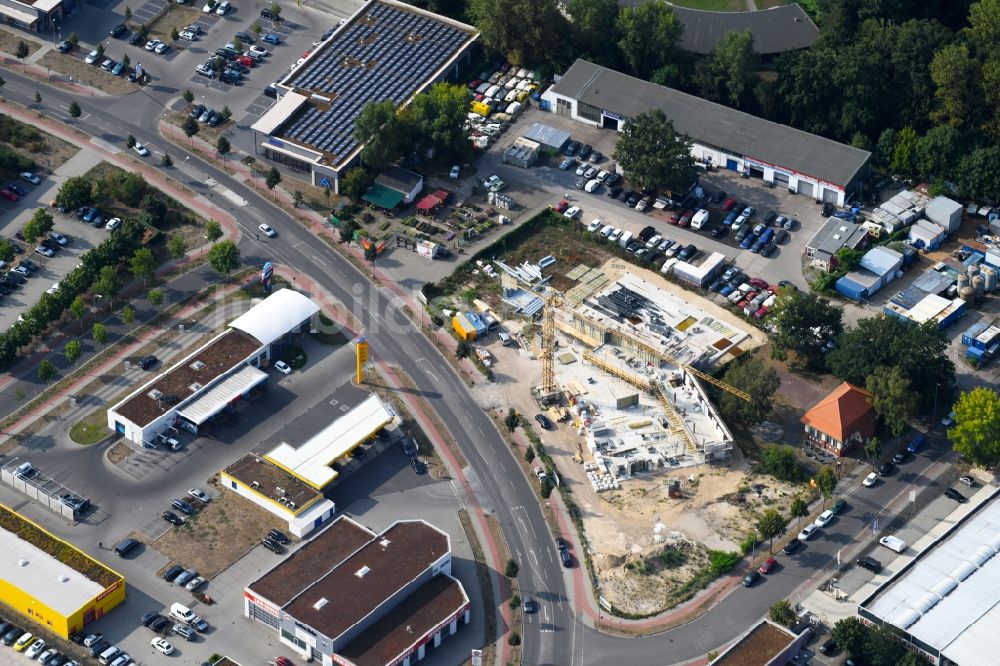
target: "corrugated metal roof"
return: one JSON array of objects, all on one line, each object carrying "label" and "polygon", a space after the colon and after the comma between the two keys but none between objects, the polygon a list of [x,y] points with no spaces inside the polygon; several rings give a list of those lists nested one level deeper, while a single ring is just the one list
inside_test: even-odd
[{"label": "corrugated metal roof", "polygon": [[220,412],[228,404],[267,379],[267,374],[255,367],[246,365],[197,397],[178,411],[178,415],[199,426]]},{"label": "corrugated metal roof", "polygon": [[522,136],[525,138],[553,148],[559,150],[570,140],[570,133],[548,125],[535,122]]},{"label": "corrugated metal roof", "polygon": [[679,131],[699,142],[797,172],[845,188],[870,160],[871,153],[838,142],[773,122],[669,88],[638,79],[579,58],[552,89],[554,93],[630,118],[655,108],[661,109]]}]

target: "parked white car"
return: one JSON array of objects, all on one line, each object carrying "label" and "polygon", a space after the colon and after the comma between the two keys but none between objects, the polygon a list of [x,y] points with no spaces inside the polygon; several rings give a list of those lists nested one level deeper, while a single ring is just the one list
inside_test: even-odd
[{"label": "parked white car", "polygon": [[574,206],[567,209],[563,214],[566,218],[575,219],[579,217],[582,213],[582,209],[578,207]]},{"label": "parked white car", "polygon": [[818,528],[814,523],[805,526],[798,535],[798,539],[801,541],[807,541],[817,532]]},{"label": "parked white car", "polygon": [[866,487],[870,487],[874,486],[877,482],[879,478],[877,472],[872,472],[867,475],[863,481],[863,485]]},{"label": "parked white car", "polygon": [[834,514],[832,510],[826,510],[818,516],[814,523],[816,527],[825,527],[834,519]]},{"label": "parked white car", "polygon": [[598,231],[601,227],[603,222],[600,218],[596,218],[592,221],[591,221],[587,228],[587,232],[594,232]]}]

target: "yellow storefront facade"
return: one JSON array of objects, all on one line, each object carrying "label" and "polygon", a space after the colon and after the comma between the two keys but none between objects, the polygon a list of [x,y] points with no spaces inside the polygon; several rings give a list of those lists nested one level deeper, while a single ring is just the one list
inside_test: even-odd
[{"label": "yellow storefront facade", "polygon": [[68,638],[70,634],[82,631],[85,625],[99,619],[125,600],[126,590],[124,577],[70,544],[56,537],[36,524],[6,507],[0,506],[0,602],[30,620],[48,628],[63,638]]}]

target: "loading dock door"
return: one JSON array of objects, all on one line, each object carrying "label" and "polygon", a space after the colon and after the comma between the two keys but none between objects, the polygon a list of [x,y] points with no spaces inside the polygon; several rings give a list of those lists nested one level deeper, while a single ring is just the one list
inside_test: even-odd
[{"label": "loading dock door", "polygon": [[797,180],[797,193],[809,196],[814,196],[814,184],[810,182],[802,180]]},{"label": "loading dock door", "polygon": [[776,171],[774,171],[774,181],[776,185],[783,187],[787,187],[789,183],[789,175]]},{"label": "loading dock door", "polygon": [[736,160],[730,159],[727,158],[726,163],[726,170],[737,171],[738,169],[738,165]]},{"label": "loading dock door", "polygon": [[602,128],[617,131],[619,130],[619,123],[618,119],[614,118],[604,115],[602,118]]},{"label": "loading dock door", "polygon": [[828,202],[833,204],[837,204],[839,197],[839,192],[835,190],[828,188],[823,188],[822,199],[824,202]]},{"label": "loading dock door", "polygon": [[749,169],[749,173],[751,177],[755,178],[764,179],[764,174],[763,170],[755,167],[750,166]]}]

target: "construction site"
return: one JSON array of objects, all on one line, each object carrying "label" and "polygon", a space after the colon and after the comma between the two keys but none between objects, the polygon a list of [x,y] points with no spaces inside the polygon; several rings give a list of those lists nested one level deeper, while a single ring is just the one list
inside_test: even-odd
[{"label": "construction site", "polygon": [[[751,479],[731,432],[706,393],[708,384],[747,400],[751,397],[708,374],[766,341],[763,334],[719,307],[653,273],[610,259],[599,265],[562,266],[546,257],[516,265],[497,261],[480,272],[501,283],[500,304],[476,301],[482,315],[499,321],[517,344],[496,344],[488,333],[476,341],[491,352],[496,383],[480,387],[484,406],[512,405],[527,417],[541,412],[558,425],[538,433],[557,466],[561,482],[570,484],[584,516],[585,536],[603,595],[616,608],[635,614],[655,613],[689,597],[693,581],[704,569],[709,549],[736,550],[746,531],[747,513],[793,490],[773,487],[751,493]],[[560,291],[548,286],[553,283],[573,285]]]}]

